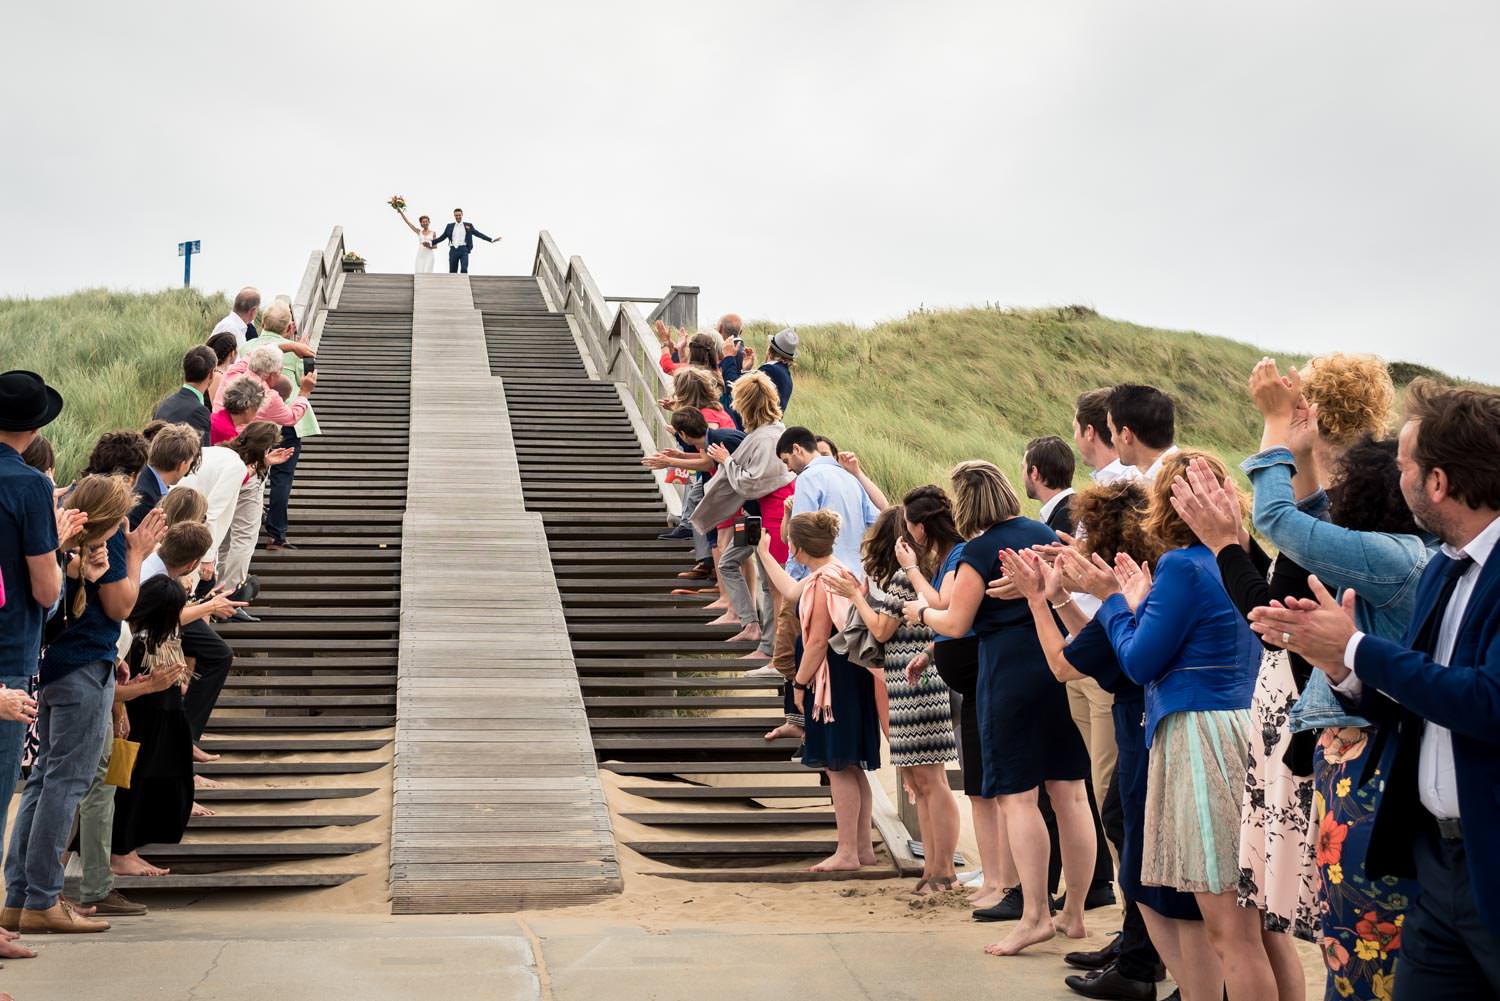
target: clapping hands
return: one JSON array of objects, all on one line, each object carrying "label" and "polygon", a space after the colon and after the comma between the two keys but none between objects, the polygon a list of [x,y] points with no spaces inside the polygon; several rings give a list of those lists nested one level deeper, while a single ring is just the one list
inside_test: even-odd
[{"label": "clapping hands", "polygon": [[1265,356],[1254,368],[1249,379],[1249,390],[1257,408],[1266,420],[1277,419],[1289,421],[1302,393],[1302,384],[1300,375],[1295,367],[1290,367],[1286,376],[1282,376],[1274,359]]},{"label": "clapping hands", "polygon": [[1195,457],[1184,476],[1178,475],[1171,484],[1171,502],[1174,509],[1202,543],[1216,553],[1229,546],[1247,542],[1238,493],[1219,480],[1206,460]]},{"label": "clapping hands", "polygon": [[59,541],[59,549],[67,549],[76,536],[82,531],[88,520],[88,514],[83,511],[67,508],[57,508],[55,513],[57,537]]}]

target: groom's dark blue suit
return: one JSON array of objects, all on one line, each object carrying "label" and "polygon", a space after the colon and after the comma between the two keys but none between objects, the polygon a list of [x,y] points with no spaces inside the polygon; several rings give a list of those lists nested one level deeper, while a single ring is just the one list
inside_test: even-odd
[{"label": "groom's dark blue suit", "polygon": [[474,237],[490,242],[496,241],[476,229],[472,224],[466,222],[461,224],[463,228],[463,239],[461,243],[455,236],[454,231],[455,223],[449,222],[439,236],[432,241],[434,247],[445,240],[450,243],[449,258],[449,273],[467,273],[468,256],[473,246]]},{"label": "groom's dark blue suit", "polygon": [[[1364,635],[1356,651],[1354,669],[1364,687],[1357,709],[1394,731],[1397,751],[1373,825],[1364,868],[1371,875],[1416,876],[1422,893],[1407,912],[1396,998],[1472,996],[1478,979],[1500,996],[1500,786],[1500,549],[1484,562],[1467,603],[1447,666],[1433,660],[1438,630],[1456,580],[1466,567],[1442,554],[1432,559],[1419,586],[1416,610],[1402,644]],[[1418,762],[1423,730],[1433,723],[1451,730],[1454,784],[1462,822],[1443,832],[1418,798]]]}]

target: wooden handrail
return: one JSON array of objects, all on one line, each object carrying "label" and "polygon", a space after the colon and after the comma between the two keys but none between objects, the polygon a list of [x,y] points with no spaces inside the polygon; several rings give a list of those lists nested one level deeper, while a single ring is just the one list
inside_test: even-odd
[{"label": "wooden handrail", "polygon": [[343,278],[342,261],[345,250],[343,227],[335,226],[324,248],[312,251],[296,296],[293,302],[293,315],[302,338],[315,345],[320,335],[326,311],[336,297]]},{"label": "wooden handrail", "polygon": [[[540,233],[532,271],[558,309],[571,315],[597,372],[603,377],[617,383],[644,425],[639,429],[643,440],[664,448],[676,443],[671,428],[657,401],[672,394],[672,381],[659,366],[661,348],[646,319],[642,317],[633,300],[604,298],[581,257],[565,258],[548,232]],[[658,303],[652,317],[667,313],[696,319],[696,286],[676,286]]]}]

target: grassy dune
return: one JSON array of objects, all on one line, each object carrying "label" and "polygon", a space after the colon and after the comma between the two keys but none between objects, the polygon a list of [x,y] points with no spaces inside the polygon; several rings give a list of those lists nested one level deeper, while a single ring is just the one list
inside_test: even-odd
[{"label": "grassy dune", "polygon": [[229,310],[224,296],[185,289],[148,293],[87,290],[65,296],[40,299],[0,299],[0,369],[25,369],[37,372],[62,393],[66,404],[61,417],[44,432],[58,451],[58,481],[72,477],[83,465],[93,443],[102,431],[143,426],[157,401],[179,383],[182,354],[191,344],[203,342],[214,323]]},{"label": "grassy dune", "polygon": [[[1178,443],[1213,450],[1233,463],[1258,449],[1260,421],[1245,388],[1250,369],[1266,353],[1256,346],[1202,334],[1154,329],[1103,317],[1081,306],[1056,309],[923,311],[867,329],[843,325],[801,326],[795,388],[787,420],[831,437],[842,448],[858,451],[866,468],[894,497],[923,482],[947,483],[947,472],[957,461],[981,457],[996,462],[1019,487],[1021,458],[1026,440],[1048,433],[1070,438],[1074,399],[1083,391],[1124,382],[1147,382],[1169,392],[1178,404]],[[759,352],[777,324],[754,324],[749,333]],[[1401,384],[1430,370],[1398,363],[1392,371]],[[1305,356],[1279,355],[1283,365],[1305,362]],[[1082,485],[1088,472],[1080,463],[1076,480]]]},{"label": "grassy dune", "polygon": [[[894,496],[924,482],[946,483],[946,472],[957,460],[990,458],[1016,479],[1025,442],[1034,435],[1070,435],[1073,401],[1081,391],[1126,381],[1150,382],[1170,392],[1179,403],[1178,440],[1237,460],[1257,448],[1260,422],[1243,388],[1250,368],[1265,353],[1255,346],[1201,334],[1159,330],[1105,318],[1084,309],[920,311],[867,329],[838,324],[801,326],[795,393],[788,418],[859,452],[869,470]],[[180,357],[189,345],[200,342],[228,308],[224,297],[189,290],[137,293],[90,290],[51,299],[0,300],[0,367],[37,370],[66,397],[65,413],[47,432],[59,451],[59,477],[68,478],[78,471],[99,432],[144,424],[155,402],[178,385]],[[760,352],[778,325],[757,322],[747,332]],[[1430,370],[1399,363],[1392,368],[1399,384]],[[1305,359],[1282,355],[1283,365]]]}]

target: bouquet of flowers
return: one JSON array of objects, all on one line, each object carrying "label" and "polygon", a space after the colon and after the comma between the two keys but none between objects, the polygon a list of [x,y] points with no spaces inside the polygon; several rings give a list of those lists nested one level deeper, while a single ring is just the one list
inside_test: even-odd
[{"label": "bouquet of flowers", "polygon": [[351,250],[346,252],[343,258],[344,261],[350,263],[364,263],[364,259],[356,252]]},{"label": "bouquet of flowers", "polygon": [[397,195],[393,195],[387,203],[394,209],[401,212],[406,206],[406,202],[403,196]]}]

